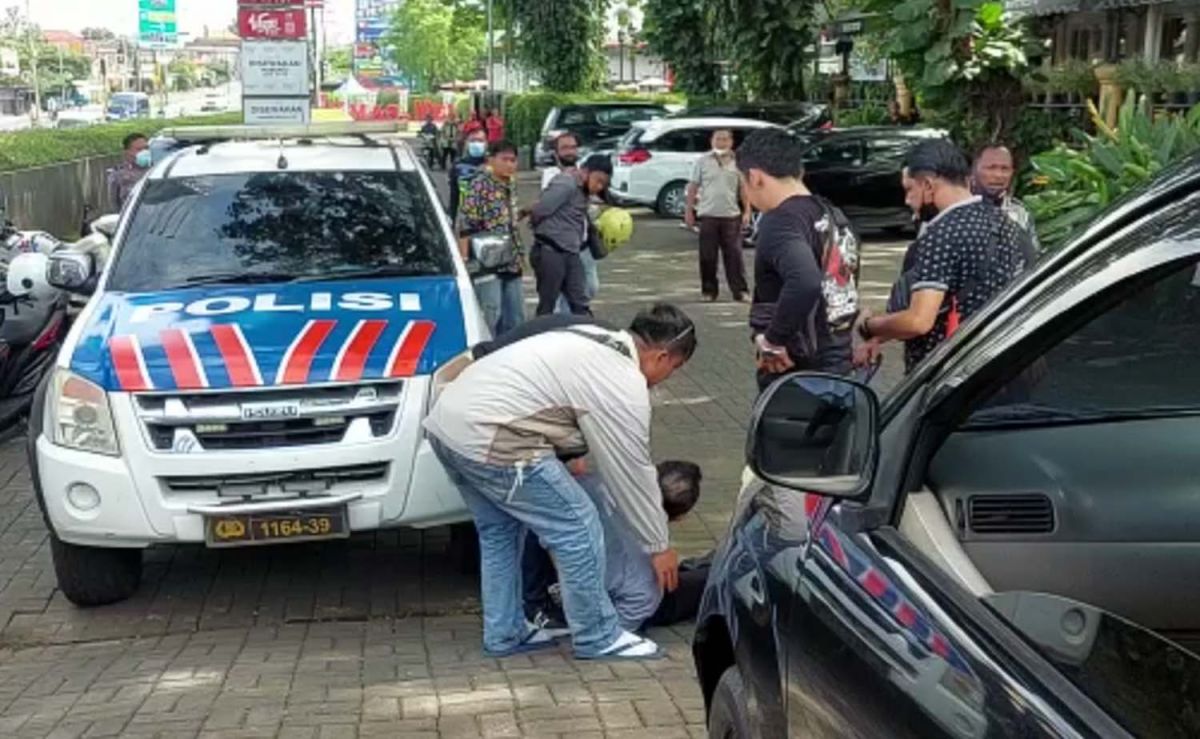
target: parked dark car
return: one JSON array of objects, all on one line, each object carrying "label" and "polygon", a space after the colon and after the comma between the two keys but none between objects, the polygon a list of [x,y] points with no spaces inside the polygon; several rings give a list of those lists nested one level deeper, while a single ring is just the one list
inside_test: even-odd
[{"label": "parked dark car", "polygon": [[827,198],[842,209],[858,228],[909,230],[913,224],[913,212],[905,205],[901,177],[904,158],[910,148],[918,142],[931,137],[944,137],[947,133],[934,129],[894,127],[863,127],[831,130],[810,135],[805,153],[806,183],[812,191]]},{"label": "parked dark car", "polygon": [[584,103],[552,108],[543,125],[540,139],[535,148],[535,165],[540,166],[552,166],[554,162],[554,140],[563,132],[570,131],[580,138],[581,156],[594,152],[610,152],[616,149],[617,142],[631,129],[634,122],[666,117],[668,111],[663,105],[652,103],[631,101],[627,102]]},{"label": "parked dark car", "polygon": [[796,374],[780,380],[757,403],[746,448],[750,469],[727,537],[718,548],[698,619],[693,649],[713,737],[1200,737],[1200,660],[1192,651],[1200,640],[1200,590],[1192,586],[1200,566],[1200,463],[1195,442],[1200,433],[1200,301],[1200,158],[1192,158],[1109,211],[992,301],[881,401],[870,388],[830,375]]},{"label": "parked dark car", "polygon": [[830,127],[833,123],[828,105],[806,102],[763,102],[761,103],[738,103],[720,104],[691,108],[672,117],[696,118],[707,117],[747,118],[769,122],[800,132],[812,131]]}]

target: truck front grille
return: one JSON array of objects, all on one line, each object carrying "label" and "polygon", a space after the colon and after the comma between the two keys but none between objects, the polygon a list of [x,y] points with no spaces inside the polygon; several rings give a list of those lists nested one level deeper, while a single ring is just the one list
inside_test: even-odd
[{"label": "truck front grille", "polygon": [[175,476],[162,478],[162,483],[171,494],[193,494],[200,493],[235,498],[260,498],[273,495],[285,496],[326,494],[340,486],[369,484],[383,481],[387,478],[389,465],[385,462],[322,469],[200,476]]},{"label": "truck front grille", "polygon": [[368,440],[387,436],[394,428],[402,395],[403,383],[393,382],[366,385],[271,389],[241,392],[146,394],[136,396],[136,410],[153,450],[171,453],[198,453],[214,451],[235,451],[322,445]]}]

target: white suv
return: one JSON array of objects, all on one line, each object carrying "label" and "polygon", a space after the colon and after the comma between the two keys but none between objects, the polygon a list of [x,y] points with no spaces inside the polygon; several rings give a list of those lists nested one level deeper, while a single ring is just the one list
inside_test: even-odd
[{"label": "white suv", "polygon": [[708,118],[677,118],[635,123],[633,128],[621,141],[614,163],[614,170],[610,192],[618,202],[654,207],[661,216],[682,218],[686,207],[686,187],[692,175],[695,164],[702,154],[710,150],[713,131],[727,128],[733,132],[736,147],[750,131],[763,128],[783,128],[774,124],[753,119],[712,117]]},{"label": "white suv", "polygon": [[[95,292],[64,344],[55,369],[39,389],[30,429],[30,458],[37,495],[50,530],[58,584],[68,600],[84,606],[128,598],[140,583],[142,548],[158,543],[195,542],[218,548],[346,537],[353,531],[459,522],[469,518],[458,493],[432,453],[420,426],[440,378],[486,331],[469,279],[433,185],[406,144],[389,136],[328,134],[329,127],[311,126],[267,140],[238,140],[254,134],[239,127],[213,129],[212,139],[170,154],[149,173],[122,213],[109,263],[97,283],[89,256],[59,254],[50,264],[51,283],[78,292]],[[179,138],[204,138],[184,130]]]}]

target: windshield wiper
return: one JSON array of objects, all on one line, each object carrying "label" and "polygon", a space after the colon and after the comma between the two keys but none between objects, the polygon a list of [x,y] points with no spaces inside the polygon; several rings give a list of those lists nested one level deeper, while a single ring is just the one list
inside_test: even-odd
[{"label": "windshield wiper", "polygon": [[308,276],[297,278],[293,282],[309,282],[332,281],[351,279],[365,279],[399,277],[428,276],[441,274],[440,270],[429,265],[415,265],[411,264],[397,265],[385,265],[369,268],[331,271],[325,274]]},{"label": "windshield wiper", "polygon": [[1060,423],[1084,421],[1093,419],[1098,415],[1092,412],[1064,409],[1035,404],[1012,404],[980,409],[972,413],[967,423],[967,427],[1028,423]]},{"label": "windshield wiper", "polygon": [[227,272],[203,274],[189,277],[182,283],[170,286],[163,289],[179,289],[198,286],[218,284],[256,284],[290,282],[295,281],[296,277],[293,273],[253,272]]}]

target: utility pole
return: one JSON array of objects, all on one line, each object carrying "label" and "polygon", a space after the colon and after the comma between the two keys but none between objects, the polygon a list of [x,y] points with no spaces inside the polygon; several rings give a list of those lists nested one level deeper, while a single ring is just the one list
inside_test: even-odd
[{"label": "utility pole", "polygon": [[487,0],[486,4],[487,22],[487,76],[489,92],[494,91],[494,25],[493,0]]},{"label": "utility pole", "polygon": [[30,64],[34,94],[33,120],[37,120],[40,116],[41,108],[41,99],[38,66],[38,51],[33,24],[31,19],[30,0],[25,1],[26,31],[30,54]]}]

